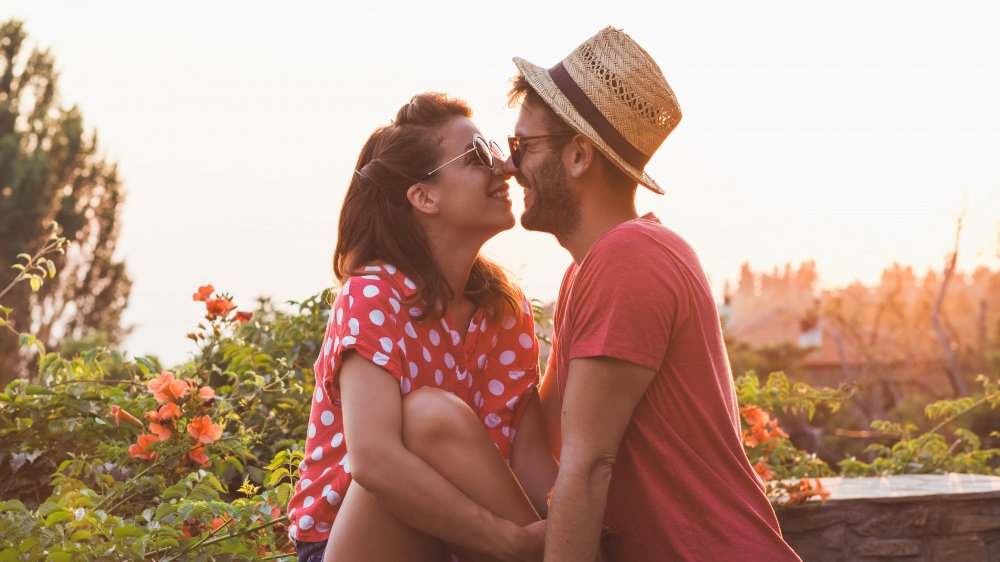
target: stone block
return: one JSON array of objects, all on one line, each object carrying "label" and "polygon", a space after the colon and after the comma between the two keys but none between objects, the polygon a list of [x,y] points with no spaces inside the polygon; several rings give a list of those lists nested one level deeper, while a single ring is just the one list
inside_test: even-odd
[{"label": "stone block", "polygon": [[852,528],[858,535],[885,538],[897,538],[918,537],[924,533],[930,510],[926,507],[916,507],[912,508],[903,508],[890,510],[871,515],[868,519],[863,521]]},{"label": "stone block", "polygon": [[990,514],[959,512],[950,514],[948,528],[951,533],[959,534],[964,533],[988,531],[1000,529],[1000,514]]},{"label": "stone block", "polygon": [[852,554],[856,556],[869,557],[884,557],[888,558],[916,556],[920,554],[920,543],[914,540],[896,539],[869,539],[855,545],[852,549]]},{"label": "stone block", "polygon": [[985,562],[989,559],[986,546],[979,537],[972,535],[962,537],[946,538],[935,541],[932,546],[932,562]]}]

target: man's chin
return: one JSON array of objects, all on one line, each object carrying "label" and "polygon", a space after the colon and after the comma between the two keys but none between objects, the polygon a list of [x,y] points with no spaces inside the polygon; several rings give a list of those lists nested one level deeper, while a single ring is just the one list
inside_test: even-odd
[{"label": "man's chin", "polygon": [[538,232],[553,233],[551,228],[547,228],[546,225],[535,216],[526,211],[521,216],[519,221],[521,225],[525,230]]}]

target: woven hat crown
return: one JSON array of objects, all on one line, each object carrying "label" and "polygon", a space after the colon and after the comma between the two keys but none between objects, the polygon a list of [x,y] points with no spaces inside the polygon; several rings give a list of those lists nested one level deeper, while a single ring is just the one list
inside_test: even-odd
[{"label": "woven hat crown", "polygon": [[646,163],[680,121],[682,115],[677,99],[659,67],[646,50],[621,30],[608,26],[580,45],[556,66],[546,70],[519,58],[513,60],[528,82],[546,103],[572,127],[592,140],[605,156],[639,183],[658,193],[664,192],[653,179],[642,171]]}]

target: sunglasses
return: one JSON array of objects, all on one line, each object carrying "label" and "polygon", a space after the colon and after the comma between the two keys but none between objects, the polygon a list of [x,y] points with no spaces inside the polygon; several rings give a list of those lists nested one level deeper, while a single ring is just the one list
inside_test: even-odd
[{"label": "sunglasses", "polygon": [[503,160],[505,157],[498,143],[494,141],[488,141],[479,134],[474,134],[472,138],[472,147],[459,155],[444,163],[421,178],[422,181],[446,166],[465,156],[474,150],[480,161],[480,163],[488,169],[492,170],[496,160]]},{"label": "sunglasses", "polygon": [[537,140],[550,138],[573,137],[577,133],[565,133],[561,134],[538,135],[532,136],[508,136],[508,142],[511,153],[511,158],[515,168],[519,168],[522,155],[522,150],[527,141]]}]

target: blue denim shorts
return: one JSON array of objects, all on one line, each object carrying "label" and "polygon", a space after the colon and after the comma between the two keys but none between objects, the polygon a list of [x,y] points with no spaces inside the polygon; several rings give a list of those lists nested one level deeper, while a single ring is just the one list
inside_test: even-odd
[{"label": "blue denim shorts", "polygon": [[328,542],[326,540],[319,542],[307,542],[297,541],[295,543],[298,562],[323,562],[324,553]]}]

